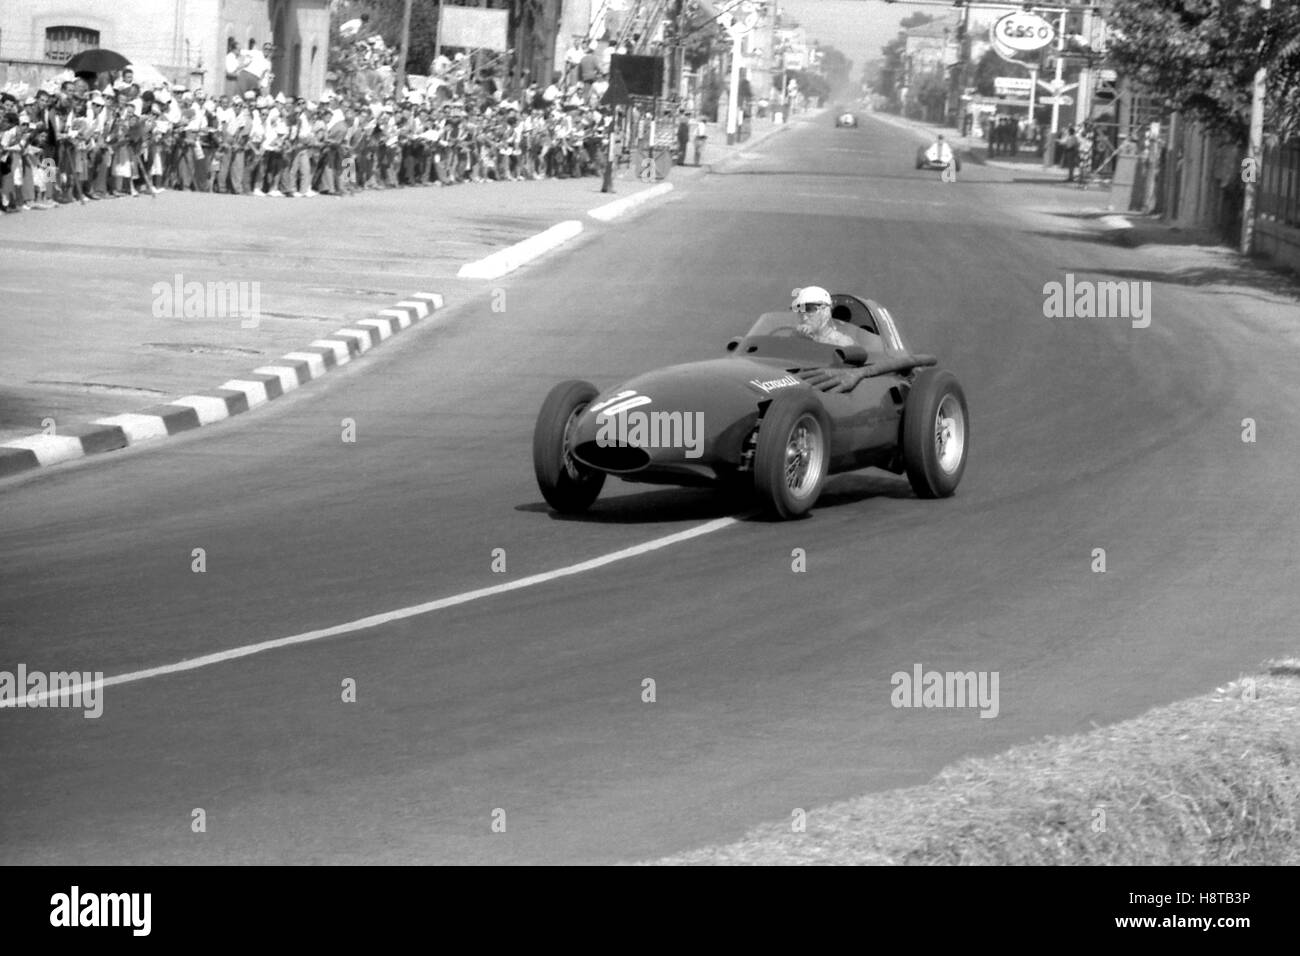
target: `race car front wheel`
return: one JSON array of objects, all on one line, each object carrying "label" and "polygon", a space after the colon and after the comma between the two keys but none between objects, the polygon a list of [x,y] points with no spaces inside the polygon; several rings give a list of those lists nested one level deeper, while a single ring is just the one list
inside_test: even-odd
[{"label": "race car front wheel", "polygon": [[967,402],[959,382],[950,372],[929,367],[918,374],[905,400],[902,427],[902,455],[908,479],[917,496],[923,498],[940,498],[952,495],[960,482],[966,463],[969,432]]},{"label": "race car front wheel", "polygon": [[582,413],[599,392],[594,385],[584,381],[573,380],[557,384],[546,397],[538,416],[533,437],[533,457],[537,481],[544,498],[557,511],[568,514],[580,513],[589,508],[599,495],[605,480],[605,473],[588,467],[574,459],[571,452],[571,442],[574,429]]},{"label": "race car front wheel", "polygon": [[786,393],[778,396],[770,405],[760,424],[754,460],[754,488],[764,509],[776,518],[789,519],[803,516],[813,507],[824,486],[829,467],[829,420],[819,400],[809,393]]}]

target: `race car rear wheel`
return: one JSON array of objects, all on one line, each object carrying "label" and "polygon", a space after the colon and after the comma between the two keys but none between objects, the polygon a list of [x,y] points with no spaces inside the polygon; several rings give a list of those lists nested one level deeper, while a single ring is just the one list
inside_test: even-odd
[{"label": "race car rear wheel", "polygon": [[818,399],[807,393],[789,393],[778,396],[770,405],[760,424],[754,459],[754,488],[764,509],[776,517],[784,519],[800,517],[812,508],[823,489],[829,468],[830,429],[828,416]]},{"label": "race car rear wheel", "polygon": [[577,461],[571,454],[571,442],[573,431],[584,410],[599,393],[595,386],[585,381],[571,380],[556,385],[544,401],[536,422],[533,440],[533,457],[537,482],[545,500],[557,511],[568,514],[582,513],[597,499],[607,475]]},{"label": "race car rear wheel", "polygon": [[948,371],[930,368],[918,374],[905,400],[902,427],[902,454],[906,473],[914,491],[920,498],[940,498],[952,495],[960,482],[966,463],[969,432],[967,402],[958,380]]}]

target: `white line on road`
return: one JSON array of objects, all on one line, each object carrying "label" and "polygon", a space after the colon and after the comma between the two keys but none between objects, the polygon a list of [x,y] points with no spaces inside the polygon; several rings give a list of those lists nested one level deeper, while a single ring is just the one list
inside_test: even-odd
[{"label": "white line on road", "polygon": [[[95,683],[98,687],[120,685],[202,668],[285,647],[322,640],[382,625],[582,573],[718,531],[738,522],[734,516],[713,520],[691,528],[582,562],[507,582],[374,615],[336,626],[234,648],[175,663],[105,678]],[[68,697],[81,692],[82,684],[0,701],[0,708],[36,706],[54,697]]]}]

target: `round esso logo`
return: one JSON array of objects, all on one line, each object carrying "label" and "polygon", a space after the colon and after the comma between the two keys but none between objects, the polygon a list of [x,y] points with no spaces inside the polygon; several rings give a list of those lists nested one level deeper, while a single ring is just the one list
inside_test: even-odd
[{"label": "round esso logo", "polygon": [[991,31],[991,38],[994,44],[1019,52],[1031,52],[1040,50],[1052,43],[1055,37],[1055,29],[1049,21],[1033,13],[1021,12],[1014,12],[999,18],[994,24]]}]

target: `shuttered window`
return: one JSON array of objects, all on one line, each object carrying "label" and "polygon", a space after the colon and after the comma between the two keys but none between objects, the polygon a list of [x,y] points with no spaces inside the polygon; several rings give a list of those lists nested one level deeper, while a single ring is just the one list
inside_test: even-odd
[{"label": "shuttered window", "polygon": [[45,59],[63,62],[84,50],[99,48],[100,36],[99,31],[73,26],[56,26],[45,29]]}]

